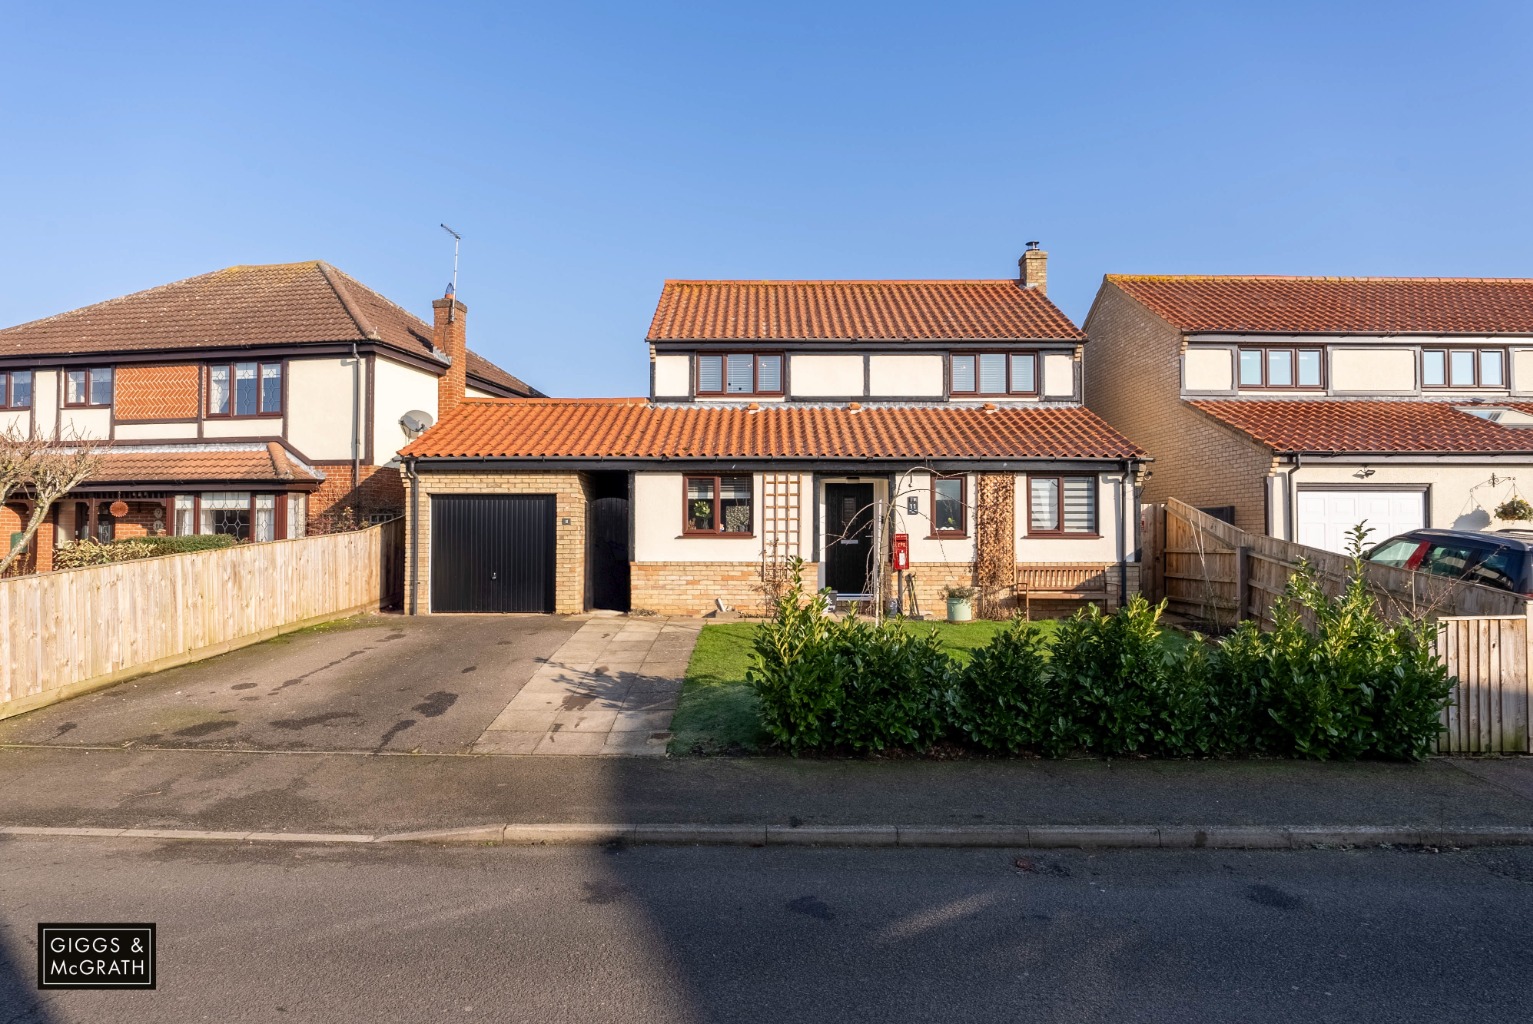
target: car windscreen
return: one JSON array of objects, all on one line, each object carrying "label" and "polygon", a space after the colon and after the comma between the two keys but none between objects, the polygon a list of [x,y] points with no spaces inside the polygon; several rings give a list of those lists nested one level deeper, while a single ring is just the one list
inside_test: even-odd
[{"label": "car windscreen", "polygon": [[1401,537],[1385,541],[1367,555],[1367,560],[1398,568],[1416,568],[1426,542],[1418,539]]}]

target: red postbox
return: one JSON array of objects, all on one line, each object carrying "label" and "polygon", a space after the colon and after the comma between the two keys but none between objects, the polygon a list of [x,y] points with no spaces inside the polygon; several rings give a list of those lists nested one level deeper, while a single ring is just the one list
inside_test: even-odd
[{"label": "red postbox", "polygon": [[897,571],[904,571],[909,569],[909,538],[907,533],[895,533],[892,538],[891,559],[892,568]]}]

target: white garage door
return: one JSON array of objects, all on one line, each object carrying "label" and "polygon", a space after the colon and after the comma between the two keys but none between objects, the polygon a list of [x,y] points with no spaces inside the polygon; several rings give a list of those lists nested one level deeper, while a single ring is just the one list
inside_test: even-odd
[{"label": "white garage door", "polygon": [[1323,490],[1301,489],[1298,493],[1298,540],[1302,544],[1344,553],[1348,542],[1347,532],[1360,522],[1372,529],[1367,541],[1370,546],[1398,533],[1424,527],[1426,490],[1375,490],[1338,488]]}]

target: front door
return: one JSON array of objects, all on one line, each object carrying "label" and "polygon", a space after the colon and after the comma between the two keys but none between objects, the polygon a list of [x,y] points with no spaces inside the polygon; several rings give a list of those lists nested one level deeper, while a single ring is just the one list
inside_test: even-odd
[{"label": "front door", "polygon": [[825,553],[826,585],[839,594],[862,594],[866,592],[872,567],[870,559],[872,546],[874,485],[870,483],[827,483],[824,488],[826,511]]},{"label": "front door", "polygon": [[630,610],[630,568],[628,548],[629,514],[629,500],[623,497],[605,497],[589,502],[587,519],[589,572],[591,583],[591,604],[593,608],[626,612]]}]

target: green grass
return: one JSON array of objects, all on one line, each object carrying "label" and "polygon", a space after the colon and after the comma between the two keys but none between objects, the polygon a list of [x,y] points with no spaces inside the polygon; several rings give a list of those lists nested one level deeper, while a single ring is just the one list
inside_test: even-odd
[{"label": "green grass", "polygon": [[[672,755],[758,752],[769,740],[759,725],[757,697],[744,680],[751,658],[751,639],[757,623],[738,622],[709,625],[702,629],[690,661],[672,726],[673,738],[668,749]],[[956,660],[966,664],[974,650],[984,646],[1008,624],[997,621],[977,621],[966,623],[908,622],[907,629],[924,630],[935,628],[942,645]],[[1042,621],[1043,628],[1051,629],[1057,624]]]}]

